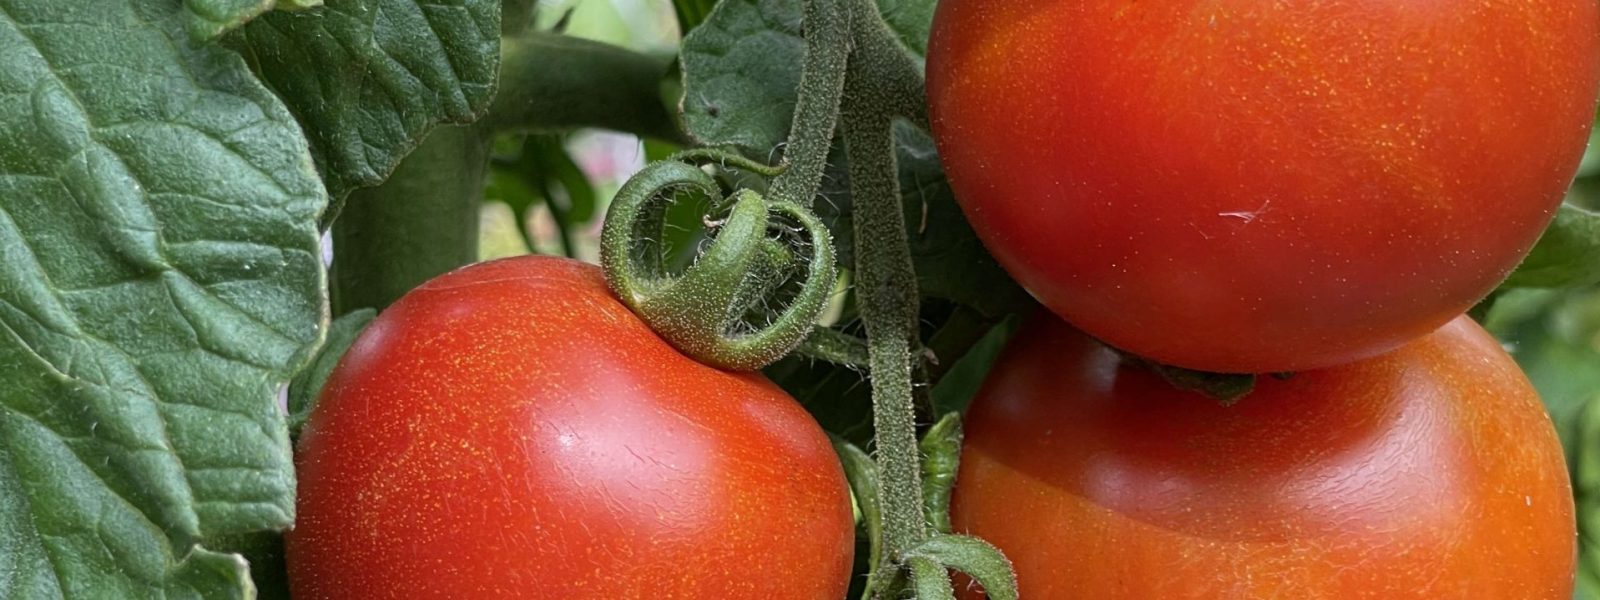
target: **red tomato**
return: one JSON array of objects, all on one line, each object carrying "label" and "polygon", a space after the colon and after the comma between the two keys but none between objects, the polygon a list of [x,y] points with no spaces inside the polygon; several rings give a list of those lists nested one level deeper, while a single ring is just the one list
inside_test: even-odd
[{"label": "red tomato", "polygon": [[562,259],[523,257],[471,266],[439,277],[409,293],[371,323],[331,375],[299,443],[299,520],[286,540],[292,591],[296,599],[428,598],[693,599],[709,598],[838,600],[846,592],[852,568],[853,524],[846,480],[825,434],[800,405],[759,374],[723,372],[676,353],[609,293],[598,268]]},{"label": "red tomato", "polygon": [[968,414],[966,441],[951,511],[956,528],[991,540],[1015,562],[1022,598],[1029,600],[1346,599],[1567,600],[1572,596],[1576,538],[1573,501],[1558,437],[1537,396],[1515,363],[1481,327],[1463,317],[1389,354],[1345,366],[1301,373],[1285,381],[1264,376],[1253,393],[1232,407],[1172,387],[1142,367],[1123,366],[1117,354],[1055,319],[1040,319],[1010,345]]},{"label": "red tomato", "polygon": [[1600,83],[1600,5],[1592,0],[1163,0],[942,0],[935,17],[928,58],[928,91],[934,132],[951,184],[977,232],[1006,269],[1051,309],[1095,337],[1160,362],[1220,372],[1280,372],[1336,365],[1381,353],[1437,328],[1484,296],[1520,261],[1553,215],[1583,153]]}]

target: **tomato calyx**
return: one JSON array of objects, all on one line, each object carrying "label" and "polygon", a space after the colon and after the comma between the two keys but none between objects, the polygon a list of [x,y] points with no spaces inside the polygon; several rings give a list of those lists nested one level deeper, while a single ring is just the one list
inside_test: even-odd
[{"label": "tomato calyx", "polygon": [[[1118,350],[1123,362],[1151,371],[1175,388],[1201,394],[1226,406],[1231,406],[1250,394],[1255,388],[1257,376],[1252,374],[1218,373],[1193,370],[1160,363]],[[1289,373],[1280,373],[1271,375],[1284,380],[1293,375]]]},{"label": "tomato calyx", "polygon": [[[704,169],[709,165],[769,176],[785,173],[784,168],[767,166],[734,154],[713,150],[694,150],[651,164],[623,186],[609,210],[602,234],[602,262],[612,291],[671,345],[704,363],[730,370],[756,370],[786,355],[806,338],[826,303],[838,275],[831,233],[811,211],[791,201],[769,199],[746,188],[725,196],[719,183]],[[676,276],[668,271],[660,240],[668,203],[681,192],[701,193],[713,202],[703,222],[713,240],[688,268]],[[770,322],[760,326],[750,325],[743,317],[788,280],[798,262],[805,274],[799,290]]]}]

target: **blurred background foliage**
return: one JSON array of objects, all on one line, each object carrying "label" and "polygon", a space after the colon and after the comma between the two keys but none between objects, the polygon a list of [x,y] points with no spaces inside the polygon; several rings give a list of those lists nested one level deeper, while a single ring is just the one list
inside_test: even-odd
[{"label": "blurred background foliage", "polygon": [[[537,252],[597,262],[599,227],[610,197],[639,167],[678,150],[673,144],[603,131],[581,131],[569,133],[504,136],[496,142],[482,213],[481,258],[488,259]],[[1600,600],[1600,282],[1554,289],[1508,286],[1473,312],[1506,345],[1545,400],[1565,448],[1577,500],[1581,554],[1575,599]],[[924,337],[935,360],[928,363],[921,392],[926,422],[945,412],[965,407],[1009,335],[1020,325],[1018,317],[988,317],[966,306],[931,298],[924,309]],[[536,26],[673,60],[683,30],[702,22],[715,0],[559,0],[542,3]],[[871,437],[868,389],[859,370],[798,355],[770,367],[767,374],[805,402],[828,430],[864,446]],[[1595,137],[1570,194],[1569,209],[1600,212],[1600,136]],[[844,333],[860,334],[847,296],[847,272],[828,322]],[[698,223],[685,221],[677,230],[691,236],[672,243],[684,251],[694,246]],[[662,81],[663,101],[676,104],[677,81]],[[1600,276],[1600,256],[1592,256],[1595,273]],[[683,219],[698,220],[698,212],[686,210]]]}]

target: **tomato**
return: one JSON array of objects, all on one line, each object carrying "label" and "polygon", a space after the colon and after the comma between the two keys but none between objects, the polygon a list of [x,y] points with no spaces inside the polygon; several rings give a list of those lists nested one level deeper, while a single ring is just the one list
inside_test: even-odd
[{"label": "tomato", "polygon": [[383,312],[357,340],[329,378],[298,445],[299,521],[287,537],[287,561],[295,598],[442,598],[682,599],[698,598],[839,600],[851,575],[854,527],[846,480],[826,435],[801,406],[760,374],[723,372],[676,353],[608,292],[599,269],[564,259],[523,257],[466,267],[426,283]]},{"label": "tomato", "polygon": [[1117,354],[1055,319],[1044,319],[1020,334],[1006,350],[970,412],[951,516],[957,529],[987,538],[1014,560],[1022,597],[1030,600],[1345,599],[1560,600],[1571,599],[1576,541],[1573,500],[1556,432],[1529,382],[1492,337],[1464,317],[1382,357],[1278,380],[1264,376],[1255,391],[1232,407],[1172,387],[1143,367],[1123,366]]},{"label": "tomato", "polygon": [[1600,6],[1592,0],[1164,0],[942,0],[935,15],[928,55],[928,93],[933,131],[951,184],[977,233],[1005,268],[1054,312],[1111,345],[1169,364],[1219,372],[1281,372],[1336,365],[1381,353],[1440,327],[1489,292],[1523,257],[1552,217],[1581,160],[1600,87]]}]

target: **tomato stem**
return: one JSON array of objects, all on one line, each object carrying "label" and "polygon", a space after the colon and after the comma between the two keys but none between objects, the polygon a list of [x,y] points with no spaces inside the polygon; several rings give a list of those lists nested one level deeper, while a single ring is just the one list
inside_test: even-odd
[{"label": "tomato stem", "polygon": [[881,476],[880,503],[884,510],[885,552],[893,558],[926,537],[921,513],[919,467],[912,388],[911,350],[914,346],[919,299],[902,213],[888,115],[849,113],[844,119],[844,137],[850,160],[849,169],[851,193],[854,201],[857,254],[857,291],[868,338],[877,450]]},{"label": "tomato stem", "polygon": [[[689,142],[660,91],[669,71],[666,61],[609,44],[546,32],[530,31],[504,40],[502,50],[502,74],[496,98],[482,124],[498,132],[552,132],[587,127],[607,129],[683,144]],[[607,77],[595,77],[594,73],[606,73]]]},{"label": "tomato stem", "polygon": [[[903,118],[926,128],[927,114],[921,69],[870,0],[850,0],[852,52],[847,63],[842,111],[843,134],[854,215],[856,262],[856,291],[867,336],[877,458],[877,495],[882,537],[874,543],[879,560],[868,586],[877,597],[897,597],[907,586],[925,600],[950,597],[946,567],[912,555],[931,540],[927,507],[943,507],[954,460],[945,455],[958,452],[959,436],[935,442],[940,455],[928,504],[924,497],[922,450],[917,439],[913,352],[922,350],[919,333],[920,295],[904,217],[893,131],[894,120]],[[989,546],[987,565],[1002,565],[1000,579],[1010,576],[1008,564]],[[997,573],[985,572],[986,578],[995,579]],[[810,2],[813,13],[821,2]]]},{"label": "tomato stem", "polygon": [[434,277],[477,260],[480,205],[488,161],[489,146],[486,135],[476,127],[438,127],[396,169],[389,179],[379,186],[352,191],[332,229],[334,256],[330,277],[330,295],[335,317],[361,308],[382,309],[413,288]]},{"label": "tomato stem", "polygon": [[852,40],[848,12],[837,0],[814,0],[805,3],[804,14],[806,50],[803,70],[797,93],[797,102],[784,159],[789,170],[774,179],[770,192],[772,197],[809,208],[820,186],[839,116]]}]

